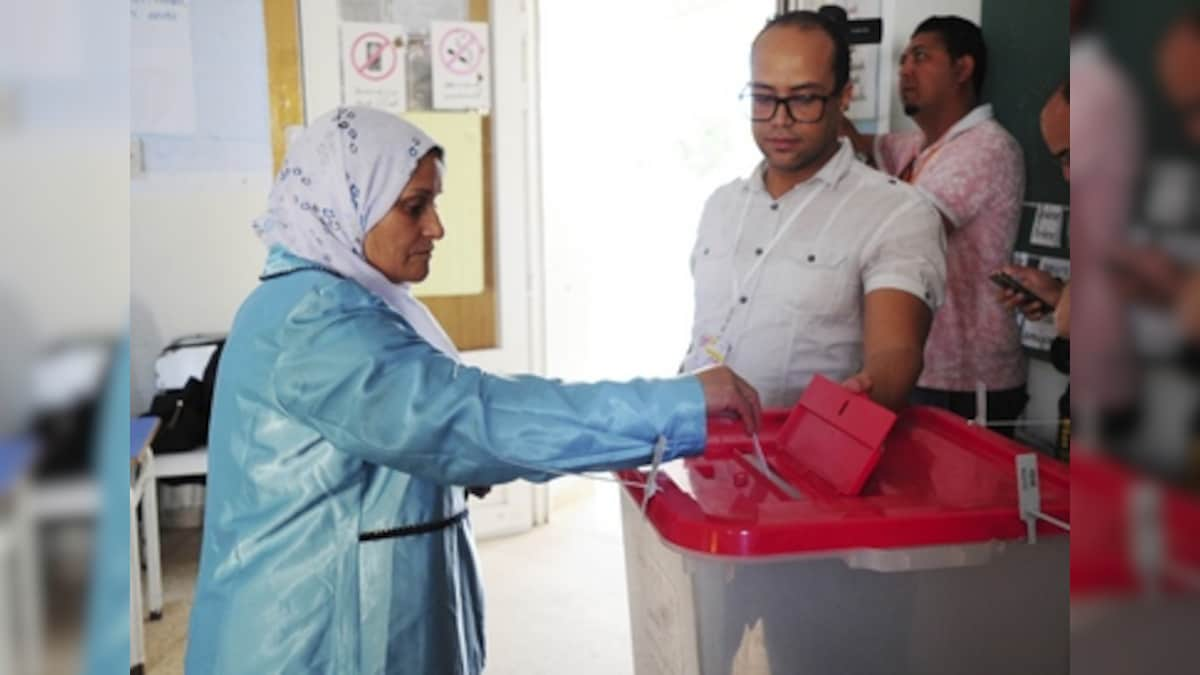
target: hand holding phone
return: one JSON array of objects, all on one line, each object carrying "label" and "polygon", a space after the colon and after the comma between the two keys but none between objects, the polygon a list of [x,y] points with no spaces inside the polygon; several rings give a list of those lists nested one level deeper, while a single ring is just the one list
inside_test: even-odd
[{"label": "hand holding phone", "polygon": [[[1032,290],[1014,276],[1005,271],[998,271],[989,276],[991,281],[1007,292],[1001,297],[1001,301],[1011,306],[1020,308],[1022,312],[1034,319],[1040,319],[1042,315],[1054,312],[1055,304]],[[1046,274],[1038,270],[1038,274]],[[1050,279],[1048,273],[1046,278]]]}]

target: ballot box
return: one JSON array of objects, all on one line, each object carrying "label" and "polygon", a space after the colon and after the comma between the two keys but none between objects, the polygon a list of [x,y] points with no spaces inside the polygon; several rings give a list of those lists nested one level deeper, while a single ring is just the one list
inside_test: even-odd
[{"label": "ballot box", "polygon": [[[818,674],[1025,675],[1069,672],[1069,538],[1060,526],[1021,516],[1017,459],[1030,449],[940,410],[918,406],[901,414],[880,438],[877,461],[859,488],[843,491],[791,456],[781,435],[794,411],[767,411],[756,450],[739,423],[710,419],[706,453],[662,468],[652,499],[643,504],[646,471],[624,471],[621,501],[634,658],[637,674]],[[1063,464],[1042,456],[1032,470],[1041,513],[1067,525],[1070,513],[1069,473]],[[815,435],[823,458],[837,458],[836,436]],[[853,414],[841,424],[854,432]]]}]

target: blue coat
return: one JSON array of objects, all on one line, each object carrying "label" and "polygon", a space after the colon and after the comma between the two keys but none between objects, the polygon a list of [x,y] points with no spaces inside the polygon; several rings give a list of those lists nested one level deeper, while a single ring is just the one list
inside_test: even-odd
[{"label": "blue coat", "polygon": [[220,363],[209,443],[209,474],[201,559],[186,658],[187,673],[338,673],[474,674],[484,668],[483,597],[461,485],[495,485],[519,478],[540,481],[554,476],[535,467],[574,471],[628,467],[649,463],[656,438],[666,438],[668,459],[700,453],[706,434],[703,394],[695,377],[624,383],[570,384],[534,377],[501,377],[455,363],[423,341],[401,316],[360,286],[277,248],[269,256],[262,283],[239,309]]}]

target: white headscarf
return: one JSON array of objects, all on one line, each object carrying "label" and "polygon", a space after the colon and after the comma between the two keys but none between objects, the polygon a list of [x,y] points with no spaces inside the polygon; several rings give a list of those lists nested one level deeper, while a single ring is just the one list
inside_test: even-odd
[{"label": "white headscarf", "polygon": [[254,230],[268,247],[278,244],[298,256],[314,262],[362,285],[403,316],[428,343],[455,360],[460,359],[455,346],[425,305],[413,296],[409,283],[394,284],[365,260],[364,246],[367,234],[394,205],[424,156],[438,145],[419,128],[389,113],[364,107],[340,107],[315,120],[291,142],[282,168],[271,191],[267,211],[253,223]]}]

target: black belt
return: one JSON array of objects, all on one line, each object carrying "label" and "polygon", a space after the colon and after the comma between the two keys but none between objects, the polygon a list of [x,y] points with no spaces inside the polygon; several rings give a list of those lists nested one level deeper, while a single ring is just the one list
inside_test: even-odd
[{"label": "black belt", "polygon": [[360,533],[358,537],[360,542],[392,538],[399,538],[430,533],[447,528],[466,518],[467,513],[465,509],[446,519],[419,524]]}]

